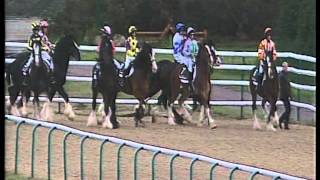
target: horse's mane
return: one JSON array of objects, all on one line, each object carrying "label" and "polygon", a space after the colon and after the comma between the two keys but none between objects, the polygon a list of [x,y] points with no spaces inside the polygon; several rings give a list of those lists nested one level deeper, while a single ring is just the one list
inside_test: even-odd
[{"label": "horse's mane", "polygon": [[140,68],[144,67],[142,68],[147,68],[147,66],[149,66],[151,62],[150,59],[149,51],[153,50],[152,49],[152,48],[149,44],[145,43],[143,43],[141,50],[137,55],[134,61],[133,66],[136,67]]}]

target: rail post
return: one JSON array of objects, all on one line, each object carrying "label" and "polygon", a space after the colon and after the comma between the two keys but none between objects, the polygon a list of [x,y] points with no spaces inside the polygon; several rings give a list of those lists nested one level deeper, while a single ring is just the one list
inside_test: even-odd
[{"label": "rail post", "polygon": [[87,136],[83,136],[82,140],[81,138],[80,149],[80,164],[81,176],[81,180],[85,179],[84,178],[84,174],[83,161],[83,154],[84,148],[83,150],[84,146],[83,148],[84,144],[84,141],[88,138],[90,137]]},{"label": "rail post", "polygon": [[120,160],[121,156],[120,158],[121,153],[121,149],[125,146],[125,143],[123,143],[118,147],[117,158],[117,179],[120,180],[120,176],[121,166],[120,168],[121,165]]},{"label": "rail post", "polygon": [[64,162],[64,179],[67,180],[67,158],[66,145],[66,141],[68,136],[72,134],[73,133],[69,132],[65,134],[63,141],[63,148]]},{"label": "rail post", "polygon": [[15,174],[17,174],[18,168],[18,161],[19,145],[19,136],[20,132],[19,134],[20,126],[24,123],[26,122],[22,120],[23,121],[21,121],[17,124],[16,135],[16,145],[15,149],[16,147],[15,152]]},{"label": "rail post", "polygon": [[[241,85],[240,89],[241,87],[241,95],[240,100],[243,101],[244,99],[244,87]],[[240,119],[244,119],[243,110],[243,106],[240,106],[241,110],[240,108]],[[241,79],[243,82],[244,78],[244,71],[241,71]],[[246,64],[245,63],[245,57],[242,57],[242,65]]]},{"label": "rail post", "polygon": [[134,157],[134,180],[137,180],[138,178],[138,169],[137,164],[138,158],[138,154],[142,149],[143,151],[143,147],[139,147],[135,152]]},{"label": "rail post", "polygon": [[101,143],[100,148],[100,155],[99,170],[99,179],[102,180],[103,178],[102,170],[103,166],[103,152],[104,144],[108,142],[108,139],[106,139]]},{"label": "rail post", "polygon": [[198,158],[194,158],[191,163],[190,166],[190,180],[194,179],[193,178],[193,167],[196,161],[198,161]]},{"label": "rail post", "polygon": [[209,179],[211,180],[214,178],[212,178],[214,170],[219,164],[218,163],[214,163],[211,167],[210,171],[210,175]]},{"label": "rail post", "polygon": [[178,157],[179,155],[180,154],[175,154],[175,156],[174,154],[170,160],[170,180],[173,180],[173,163],[174,159]]},{"label": "rail post", "polygon": [[230,172],[229,179],[231,180],[235,179],[233,177],[235,171],[239,169],[240,168],[237,167],[233,168]]},{"label": "rail post", "polygon": [[155,169],[155,164],[156,156],[161,153],[161,151],[157,151],[153,154],[152,159],[152,180],[155,180],[156,176]]},{"label": "rail post", "polygon": [[35,149],[34,145],[35,147],[35,135],[36,129],[40,126],[42,125],[38,124],[34,126],[32,132],[32,142],[31,157],[31,176],[33,179],[34,175],[34,156],[35,152],[34,147]]},{"label": "rail post", "polygon": [[51,178],[51,166],[50,168],[51,164],[51,135],[56,128],[57,127],[53,127],[49,130],[48,137],[48,168],[47,166],[48,170],[48,180],[52,179]]},{"label": "rail post", "polygon": [[[301,107],[297,106],[297,121],[300,121],[300,108]],[[298,102],[301,102],[301,98],[300,89],[298,89]]]},{"label": "rail post", "polygon": [[252,173],[249,179],[252,180],[253,180],[256,175],[259,174],[259,171],[256,171]]},{"label": "rail post", "polygon": [[58,114],[61,114],[61,104],[62,103],[58,102]]}]

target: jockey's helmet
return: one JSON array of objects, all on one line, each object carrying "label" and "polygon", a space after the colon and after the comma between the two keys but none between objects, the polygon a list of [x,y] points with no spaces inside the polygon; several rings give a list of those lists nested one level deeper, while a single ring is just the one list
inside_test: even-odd
[{"label": "jockey's helmet", "polygon": [[38,22],[34,22],[30,25],[32,26],[32,30],[39,30],[40,26]]},{"label": "jockey's helmet", "polygon": [[194,28],[190,27],[188,27],[187,30],[187,34],[190,35],[192,35],[190,34],[195,32]]},{"label": "jockey's helmet", "polygon": [[266,29],[265,27],[264,34],[267,35],[271,34],[272,30],[270,27],[267,27]]},{"label": "jockey's helmet", "polygon": [[129,34],[133,34],[132,33],[137,31],[137,28],[134,26],[130,26],[128,30]]},{"label": "jockey's helmet", "polygon": [[176,31],[179,32],[183,31],[185,29],[185,25],[182,23],[177,23],[176,26]]},{"label": "jockey's helmet", "polygon": [[103,28],[102,28],[99,30],[106,34],[111,35],[111,29],[108,25],[104,25]]},{"label": "jockey's helmet", "polygon": [[41,27],[45,28],[49,26],[48,22],[45,20],[41,20],[40,23],[40,27]]}]

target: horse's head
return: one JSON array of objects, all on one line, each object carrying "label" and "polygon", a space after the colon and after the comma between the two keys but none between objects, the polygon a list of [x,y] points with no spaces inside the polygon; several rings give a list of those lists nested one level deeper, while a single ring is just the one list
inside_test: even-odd
[{"label": "horse's head", "polygon": [[202,52],[205,52],[206,53],[208,58],[209,58],[209,62],[208,63],[210,67],[217,66],[218,66],[222,63],[223,59],[223,58],[217,55],[216,52],[213,42],[210,40],[208,41],[203,43],[203,45],[199,47],[202,47]]},{"label": "horse's head", "polygon": [[100,47],[99,52],[99,58],[103,60],[104,61],[109,59],[113,59],[113,47],[110,36],[104,35],[106,36],[103,36]]},{"label": "horse's head", "polygon": [[144,42],[142,45],[141,49],[142,50],[138,53],[137,60],[142,61],[140,62],[147,65],[151,65],[152,67],[152,71],[154,74],[157,70],[158,69],[157,64],[155,58],[155,54],[150,44]]},{"label": "horse's head", "polygon": [[55,53],[60,52],[64,52],[68,59],[68,60],[75,61],[75,60],[77,61],[81,59],[80,54],[79,46],[78,45],[74,39],[73,39],[71,35],[65,35],[64,37],[60,39],[60,40],[57,44],[55,48]]},{"label": "horse's head", "polygon": [[35,38],[33,41],[32,47],[33,47],[32,53],[35,63],[36,66],[39,66],[40,65],[41,57],[41,38],[39,37],[40,38]]}]

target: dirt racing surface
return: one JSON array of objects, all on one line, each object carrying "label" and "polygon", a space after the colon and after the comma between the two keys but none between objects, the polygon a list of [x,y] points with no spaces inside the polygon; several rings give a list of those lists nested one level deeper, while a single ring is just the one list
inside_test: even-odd
[{"label": "dirt racing surface", "polygon": [[[315,179],[315,126],[290,125],[291,130],[280,130],[273,132],[265,131],[265,122],[260,122],[264,130],[258,131],[252,129],[252,120],[233,120],[214,116],[218,129],[210,130],[207,126],[199,127],[194,124],[168,126],[166,117],[160,117],[155,123],[151,123],[151,117],[146,117],[142,120],[147,124],[143,127],[134,128],[133,117],[117,117],[121,124],[121,128],[113,130],[105,129],[101,127],[86,127],[89,109],[82,106],[75,106],[76,119],[70,122],[63,114],[55,114],[54,122],[86,131],[122,138],[142,143],[196,153],[227,161],[263,168],[298,176]],[[101,142],[89,139],[85,141],[84,150],[84,169],[86,179],[97,179],[99,174],[99,149]],[[20,158],[18,169],[19,173],[30,176],[31,168],[31,126],[25,125],[21,128],[19,148]],[[47,178],[47,166],[48,146],[47,141],[48,129],[39,128],[37,135],[36,146],[35,176]],[[68,159],[68,179],[80,179],[80,137],[71,135],[68,139],[67,147]],[[51,179],[63,179],[63,151],[62,140],[65,133],[60,131],[53,132]],[[117,150],[118,145],[107,143],[104,150],[104,179],[116,179]],[[10,171],[14,170],[15,131],[16,127],[14,123],[6,121],[6,170]],[[133,162],[135,149],[124,146],[121,157],[121,179],[133,179]],[[152,152],[141,151],[139,158],[139,166],[138,171],[140,179],[150,179]],[[186,179],[189,174],[190,159],[177,158],[174,163],[175,179]],[[169,156],[159,155],[157,159],[157,179],[169,179]],[[197,163],[194,169],[194,179],[208,179],[210,165],[203,163]],[[215,175],[221,179],[228,179],[229,169],[218,167]],[[133,106],[118,106],[117,114],[132,112]],[[248,173],[238,172],[234,175],[240,179],[246,179],[250,177]],[[197,120],[198,112],[193,113],[193,121]]]}]

